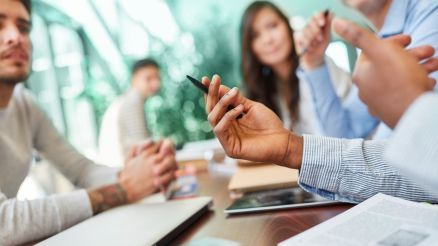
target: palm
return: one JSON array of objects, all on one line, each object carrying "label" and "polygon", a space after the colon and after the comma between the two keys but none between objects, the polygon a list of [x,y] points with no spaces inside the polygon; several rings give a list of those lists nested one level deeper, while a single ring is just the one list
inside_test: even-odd
[{"label": "palm", "polygon": [[284,128],[282,122],[272,111],[262,104],[247,100],[244,105],[246,114],[241,119],[233,121],[230,127],[225,131],[221,133],[218,137],[228,154],[233,157],[261,162],[275,162],[279,156],[283,156],[287,146],[288,136],[289,132]]}]

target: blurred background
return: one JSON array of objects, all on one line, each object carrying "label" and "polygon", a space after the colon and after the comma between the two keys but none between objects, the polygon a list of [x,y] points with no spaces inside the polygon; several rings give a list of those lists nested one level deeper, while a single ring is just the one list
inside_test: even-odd
[{"label": "blurred background", "polygon": [[[212,131],[206,119],[202,94],[184,79],[186,74],[199,78],[204,75],[221,74],[224,83],[230,86],[240,86],[240,20],[244,10],[252,1],[248,0],[227,0],[215,1],[179,0],[33,0],[33,29],[31,35],[34,49],[33,53],[32,74],[26,85],[34,94],[36,99],[52,120],[59,131],[68,139],[71,144],[88,157],[94,159],[96,155],[99,129],[103,114],[112,101],[128,87],[130,78],[130,67],[136,60],[146,57],[153,57],[160,63],[163,84],[159,94],[147,100],[145,107],[148,128],[154,137],[170,137],[180,146],[188,142],[213,138]],[[298,0],[280,1],[273,1],[290,17],[290,21],[295,30],[301,29],[312,15],[328,8],[338,16],[349,18],[360,24],[365,22],[359,14],[343,6],[340,0]],[[327,53],[338,65],[348,71],[352,70],[357,54],[355,49],[335,37]]]}]

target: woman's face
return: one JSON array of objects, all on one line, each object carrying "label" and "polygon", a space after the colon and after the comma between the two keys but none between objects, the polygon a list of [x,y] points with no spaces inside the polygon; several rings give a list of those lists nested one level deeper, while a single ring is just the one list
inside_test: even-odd
[{"label": "woman's face", "polygon": [[288,23],[283,22],[277,14],[271,9],[266,7],[260,10],[255,17],[252,27],[253,33],[251,44],[252,50],[261,63],[267,66],[274,66],[287,60],[292,50],[292,40],[288,32]]}]

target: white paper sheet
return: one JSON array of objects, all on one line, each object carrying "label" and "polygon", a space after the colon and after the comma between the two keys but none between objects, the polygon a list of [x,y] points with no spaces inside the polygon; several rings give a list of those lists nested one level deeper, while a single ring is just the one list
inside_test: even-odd
[{"label": "white paper sheet", "polygon": [[351,245],[357,246],[362,245],[379,245],[388,246],[392,245],[403,246],[411,246],[438,245],[438,206],[422,203],[416,203],[393,197],[382,194],[379,194],[371,198],[343,213],[294,237],[280,243],[279,246],[300,245],[322,245],[326,246]]}]

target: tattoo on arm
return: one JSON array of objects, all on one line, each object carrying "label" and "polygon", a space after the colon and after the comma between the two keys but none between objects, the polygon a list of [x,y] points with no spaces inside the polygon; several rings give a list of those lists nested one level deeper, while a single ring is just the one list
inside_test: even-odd
[{"label": "tattoo on arm", "polygon": [[87,191],[91,202],[93,213],[95,215],[102,212],[114,207],[126,204],[128,203],[127,194],[126,192],[120,184],[113,184],[115,185],[110,185],[91,190]]}]

